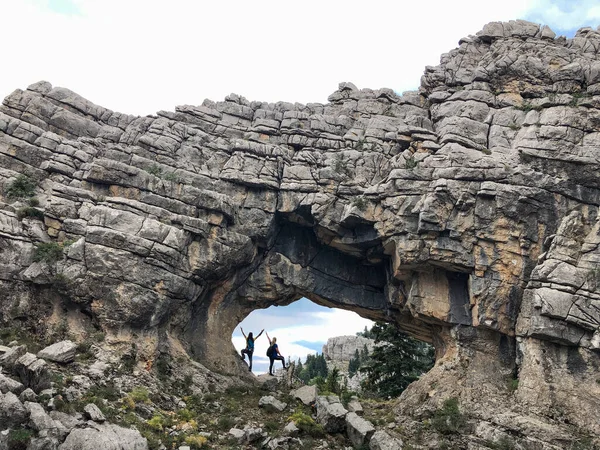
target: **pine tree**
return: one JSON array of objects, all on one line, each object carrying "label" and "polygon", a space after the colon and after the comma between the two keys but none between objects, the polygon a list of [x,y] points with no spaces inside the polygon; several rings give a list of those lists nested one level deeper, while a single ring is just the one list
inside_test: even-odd
[{"label": "pine tree", "polygon": [[308,383],[315,378],[319,376],[323,378],[327,377],[327,367],[324,355],[320,354],[314,355],[308,355],[306,361],[301,370],[297,370],[298,378],[302,379],[304,382]]},{"label": "pine tree", "polygon": [[356,349],[355,352],[354,356],[350,359],[348,367],[348,375],[349,377],[353,377],[360,367],[361,363],[361,358],[358,349]]},{"label": "pine tree", "polygon": [[374,337],[376,345],[367,363],[359,370],[367,375],[364,387],[373,391],[383,397],[397,397],[409,384],[434,365],[433,347],[408,336],[393,325],[389,324],[377,323],[370,330]]}]

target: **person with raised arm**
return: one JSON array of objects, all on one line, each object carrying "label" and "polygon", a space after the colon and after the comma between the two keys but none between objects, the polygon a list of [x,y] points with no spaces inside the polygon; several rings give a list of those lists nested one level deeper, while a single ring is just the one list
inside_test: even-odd
[{"label": "person with raised arm", "polygon": [[270,361],[269,371],[269,375],[274,375],[273,370],[273,365],[275,360],[279,360],[282,362],[283,368],[287,370],[285,363],[285,358],[281,354],[278,347],[277,341],[276,337],[270,338],[267,331],[266,335],[270,345],[267,351],[267,356],[269,357]]},{"label": "person with raised arm", "polygon": [[255,338],[252,332],[249,332],[247,337],[242,327],[240,327],[242,333],[246,341],[246,348],[241,351],[241,357],[245,362],[245,355],[248,355],[249,365],[249,371],[252,371],[252,358],[254,350],[254,346],[255,340],[259,338],[263,334],[264,328]]}]

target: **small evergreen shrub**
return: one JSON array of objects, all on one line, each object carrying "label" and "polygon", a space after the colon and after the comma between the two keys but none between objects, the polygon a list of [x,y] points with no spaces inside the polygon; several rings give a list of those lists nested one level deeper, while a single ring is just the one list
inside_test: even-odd
[{"label": "small evergreen shrub", "polygon": [[458,401],[456,398],[449,398],[444,403],[441,409],[436,410],[431,421],[432,428],[439,433],[445,435],[458,433],[463,429],[466,424],[466,420],[464,416],[459,410]]},{"label": "small evergreen shrub", "polygon": [[44,212],[34,207],[28,206],[29,207],[25,207],[18,209],[17,214],[18,219],[21,220],[27,217],[39,220],[43,220],[44,218]]},{"label": "small evergreen shrub", "polygon": [[321,425],[317,424],[312,418],[312,417],[305,413],[300,411],[298,411],[293,414],[287,419],[293,421],[296,426],[303,432],[311,436],[316,437],[320,437],[324,435],[324,431]]},{"label": "small evergreen shrub", "polygon": [[32,197],[35,192],[35,184],[30,178],[25,175],[19,175],[7,188],[6,194],[9,199],[16,199]]},{"label": "small evergreen shrub", "polygon": [[54,242],[50,242],[46,243],[39,243],[36,247],[34,254],[33,260],[36,262],[45,262],[50,264],[58,261],[62,259],[63,255],[63,247],[61,244]]},{"label": "small evergreen shrub", "polygon": [[16,429],[10,431],[8,437],[8,450],[26,450],[30,441],[33,436],[33,431],[26,429]]}]

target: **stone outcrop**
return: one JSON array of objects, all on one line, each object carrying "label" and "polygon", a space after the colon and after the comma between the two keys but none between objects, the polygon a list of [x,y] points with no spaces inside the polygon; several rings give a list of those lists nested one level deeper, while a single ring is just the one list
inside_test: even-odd
[{"label": "stone outcrop", "polygon": [[340,364],[340,365],[345,364],[346,370],[348,362],[355,356],[356,351],[361,352],[366,348],[368,353],[371,353],[374,347],[374,340],[359,336],[336,336],[338,337],[329,338],[327,342],[323,347],[322,352],[327,361],[333,361]]},{"label": "stone outcrop", "polygon": [[[4,325],[19,321],[41,336],[64,326],[81,339],[90,339],[100,328],[114,345],[136,343],[138,361],[152,363],[161,356],[190,356],[215,371],[244,374],[230,341],[232,329],[253,309],[289,304],[303,295],[322,305],[353,310],[366,318],[394,322],[407,332],[436,346],[437,365],[403,394],[397,413],[425,418],[447,398],[455,396],[474,419],[508,433],[561,446],[574,427],[600,434],[596,413],[600,404],[598,377],[600,273],[598,237],[600,116],[600,32],[581,28],[573,39],[557,38],[549,28],[517,21],[489,24],[441,58],[440,66],[426,68],[419,91],[399,96],[389,89],[369,90],[343,82],[325,105],[251,102],[233,93],[222,102],[210,101],[143,118],[117,113],[95,105],[67,89],[41,82],[7,96],[0,108],[0,285],[0,317]],[[526,424],[543,423],[556,432],[546,433]]]},{"label": "stone outcrop", "polygon": [[69,363],[74,361],[77,346],[74,342],[68,341],[64,341],[58,342],[49,346],[38,352],[37,357],[56,362],[61,363]]}]

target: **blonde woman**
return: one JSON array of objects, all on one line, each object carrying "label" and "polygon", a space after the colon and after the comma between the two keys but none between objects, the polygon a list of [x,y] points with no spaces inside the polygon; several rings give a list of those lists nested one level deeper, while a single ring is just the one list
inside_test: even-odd
[{"label": "blonde woman", "polygon": [[267,355],[270,360],[269,375],[274,375],[273,370],[273,365],[275,360],[281,360],[283,368],[287,370],[285,363],[285,359],[279,351],[277,341],[275,337],[271,339],[267,332],[266,335],[270,345],[267,351]]}]

